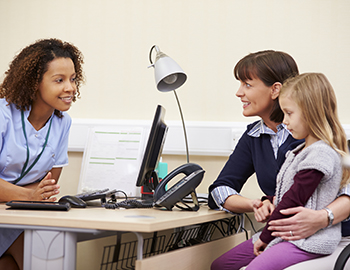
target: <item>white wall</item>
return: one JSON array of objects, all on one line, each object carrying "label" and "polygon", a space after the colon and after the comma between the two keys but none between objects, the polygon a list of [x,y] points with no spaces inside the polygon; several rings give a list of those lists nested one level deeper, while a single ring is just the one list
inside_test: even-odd
[{"label": "white wall", "polygon": [[[231,72],[236,62],[248,53],[266,49],[282,50],[291,54],[297,60],[301,72],[317,71],[325,73],[333,84],[338,98],[340,120],[345,125],[350,124],[348,79],[350,58],[350,1],[346,0],[216,0],[143,0],[63,0],[59,1],[49,0],[0,0],[0,74],[4,73],[13,57],[25,46],[41,38],[55,37],[74,43],[85,55],[85,71],[87,80],[81,91],[82,96],[69,112],[73,119],[84,118],[150,120],[153,116],[157,104],[162,104],[166,109],[166,121],[179,121],[180,117],[173,93],[160,93],[155,89],[153,69],[146,69],[149,64],[149,51],[152,45],[157,44],[166,53],[177,61],[188,74],[188,81],[177,91],[186,121],[231,122],[244,122],[253,121],[242,116],[242,105],[235,95],[238,85]],[[209,166],[207,170],[219,170]],[[65,170],[75,169],[79,172],[78,168],[67,168]]]},{"label": "white wall", "polygon": [[98,0],[30,0],[0,0],[0,20],[1,30],[0,53],[0,71],[2,75],[15,53],[25,46],[40,38],[56,37],[74,43],[85,55],[85,67],[87,82],[82,89],[82,97],[70,111],[72,117],[89,118],[150,119],[158,103],[167,107],[167,120],[179,120],[179,115],[173,93],[159,93],[154,86],[153,69],[146,69],[149,64],[148,56],[151,45],[158,44],[160,49],[177,61],[188,75],[188,80],[184,86],[177,90],[186,120],[195,121],[247,121],[241,114],[241,105],[235,94],[238,84],[233,77],[232,70],[237,61],[250,52],[267,49],[281,50],[290,53],[298,62],[301,72],[312,71],[324,72],[329,78],[337,92],[341,119],[344,124],[350,124],[350,116],[347,112],[347,102],[350,96],[347,86],[350,40],[350,1],[346,0],[203,0]]}]

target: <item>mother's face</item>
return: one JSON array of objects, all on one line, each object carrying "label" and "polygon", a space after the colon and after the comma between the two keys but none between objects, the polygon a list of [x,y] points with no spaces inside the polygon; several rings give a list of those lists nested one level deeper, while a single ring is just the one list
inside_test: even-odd
[{"label": "mother's face", "polygon": [[236,94],[237,97],[240,98],[243,105],[243,116],[259,116],[264,120],[268,120],[270,116],[274,103],[274,101],[278,96],[275,91],[274,86],[266,86],[261,80],[257,78],[253,78],[253,79],[245,81],[240,81],[240,86]]}]

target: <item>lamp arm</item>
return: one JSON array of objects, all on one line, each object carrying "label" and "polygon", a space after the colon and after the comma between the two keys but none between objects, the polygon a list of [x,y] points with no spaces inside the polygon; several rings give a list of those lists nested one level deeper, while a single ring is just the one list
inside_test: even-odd
[{"label": "lamp arm", "polygon": [[[163,55],[164,55],[164,54],[160,52],[159,47],[157,45],[153,45],[150,50],[149,55],[149,60],[152,66],[153,64],[152,57],[152,53],[153,49],[155,49],[157,53],[157,57],[159,53]],[[156,60],[157,62],[157,59]]]},{"label": "lamp arm", "polygon": [[153,65],[152,56],[151,58],[152,54],[153,49],[157,48],[156,47],[156,45],[153,45],[150,50],[149,55],[149,60],[152,65]]},{"label": "lamp arm", "polygon": [[184,134],[186,147],[186,151],[187,163],[189,163],[189,153],[187,137],[185,125],[183,116],[182,111],[179,100],[177,94],[175,90],[173,90],[174,94],[175,94],[175,98],[176,98],[179,109],[182,122]]}]

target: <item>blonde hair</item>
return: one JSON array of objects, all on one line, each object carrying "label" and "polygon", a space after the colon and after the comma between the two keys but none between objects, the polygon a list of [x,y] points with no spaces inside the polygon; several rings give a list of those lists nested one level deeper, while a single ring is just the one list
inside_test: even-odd
[{"label": "blonde hair", "polygon": [[[345,157],[349,152],[346,135],[338,117],[336,96],[332,86],[324,74],[320,73],[305,73],[289,79],[284,83],[280,92],[280,97],[288,95],[295,101],[302,111],[303,115],[308,126],[309,127],[310,135],[325,142],[329,145],[343,157]],[[341,186],[345,186],[350,180],[350,168],[343,168],[343,175],[341,183]]]}]

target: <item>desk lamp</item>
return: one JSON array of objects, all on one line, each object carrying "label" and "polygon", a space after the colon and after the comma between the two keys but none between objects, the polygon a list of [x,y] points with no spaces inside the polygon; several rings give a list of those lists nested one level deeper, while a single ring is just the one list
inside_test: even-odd
[{"label": "desk lamp", "polygon": [[[154,67],[155,78],[157,89],[162,92],[166,92],[173,91],[175,95],[179,109],[181,117],[185,139],[186,149],[187,163],[189,163],[189,154],[187,138],[185,125],[181,107],[177,94],[175,90],[184,84],[187,78],[187,76],[181,68],[175,61],[165,54],[161,52],[158,46],[155,45],[150,48],[149,59],[151,64],[149,67]],[[156,56],[155,63],[152,62],[152,52],[155,48]]]}]

